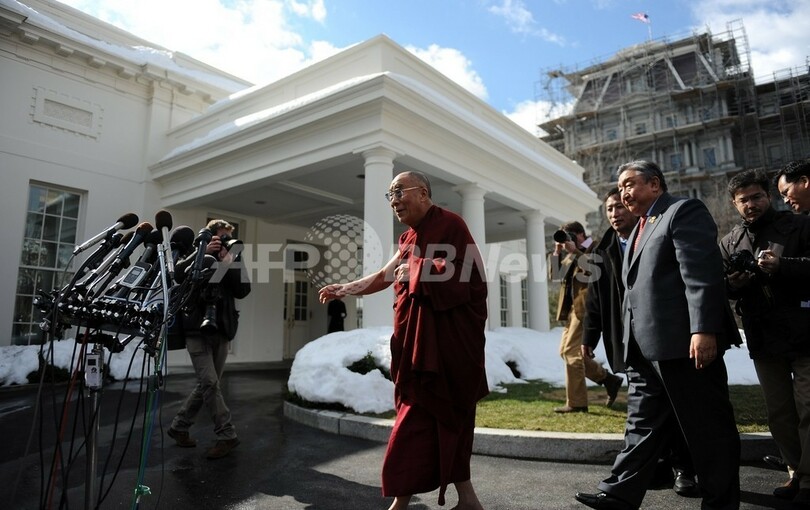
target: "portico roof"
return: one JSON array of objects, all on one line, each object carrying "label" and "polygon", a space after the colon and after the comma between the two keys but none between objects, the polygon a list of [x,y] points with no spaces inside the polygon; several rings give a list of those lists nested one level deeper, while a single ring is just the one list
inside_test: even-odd
[{"label": "portico roof", "polygon": [[269,221],[307,227],[326,215],[345,212],[363,217],[364,191],[364,151],[382,146],[395,152],[395,171],[414,168],[432,177],[435,202],[459,211],[460,198],[453,187],[472,182],[485,190],[486,234],[488,242],[525,237],[525,223],[520,213],[539,210],[552,224],[583,217],[598,206],[598,200],[582,180],[583,169],[382,34],[276,82],[253,89],[213,105],[207,112],[169,132],[169,151],[149,168],[155,181],[159,183],[164,205],[179,207],[211,203],[213,198],[235,213],[261,217]]}]

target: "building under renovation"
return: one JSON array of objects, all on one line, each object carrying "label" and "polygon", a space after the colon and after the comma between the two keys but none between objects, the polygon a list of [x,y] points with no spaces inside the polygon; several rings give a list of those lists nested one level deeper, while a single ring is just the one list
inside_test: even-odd
[{"label": "building under renovation", "polygon": [[[807,60],[804,67],[777,73],[766,83],[756,84],[750,64],[747,38],[742,21],[728,23],[726,32],[719,34],[701,33],[675,39],[654,40],[621,50],[612,57],[580,69],[557,69],[546,72],[537,88],[537,99],[548,103],[552,111],[567,113],[539,125],[547,134],[543,139],[583,167],[585,181],[600,196],[617,182],[615,170],[620,164],[635,159],[649,159],[657,162],[665,173],[672,194],[702,198],[715,216],[721,233],[728,230],[738,217],[729,204],[725,188],[730,176],[745,169],[762,168],[774,172],[787,161],[808,157],[810,153],[810,77]],[[589,217],[589,228],[598,233],[608,227],[601,212]]]}]

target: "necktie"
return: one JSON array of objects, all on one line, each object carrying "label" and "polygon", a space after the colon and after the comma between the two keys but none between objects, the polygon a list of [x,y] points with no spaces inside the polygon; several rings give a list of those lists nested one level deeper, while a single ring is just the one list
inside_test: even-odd
[{"label": "necktie", "polygon": [[641,216],[639,220],[639,226],[636,238],[635,238],[633,246],[633,253],[637,252],[638,245],[644,229],[647,220],[647,216]]}]

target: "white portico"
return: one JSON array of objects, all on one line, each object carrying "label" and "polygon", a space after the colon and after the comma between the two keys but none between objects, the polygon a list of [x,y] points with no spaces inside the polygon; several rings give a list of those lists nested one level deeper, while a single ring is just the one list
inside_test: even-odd
[{"label": "white portico", "polygon": [[[171,207],[186,207],[212,200],[235,203],[228,208],[273,223],[289,223],[306,228],[329,214],[346,213],[360,215],[383,242],[385,254],[403,228],[396,224],[383,194],[396,172],[410,169],[422,171],[433,179],[434,202],[462,214],[480,246],[515,239],[530,239],[525,259],[543,267],[527,267],[531,325],[540,329],[548,327],[544,266],[544,222],[558,223],[583,216],[598,205],[593,194],[581,181],[581,168],[528,133],[386,37],[378,36],[281,80],[213,107],[210,111],[169,134],[173,149],[150,169],[160,188],[162,202]],[[391,291],[363,298],[364,326],[390,324]],[[487,259],[493,313],[500,306],[497,249],[484,249]],[[365,272],[380,268],[368,266],[371,254],[365,252]]]}]

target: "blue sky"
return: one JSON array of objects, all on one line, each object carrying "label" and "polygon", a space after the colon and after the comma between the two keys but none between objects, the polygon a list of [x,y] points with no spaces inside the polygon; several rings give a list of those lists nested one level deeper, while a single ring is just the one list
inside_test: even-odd
[{"label": "blue sky", "polygon": [[630,17],[635,13],[648,13],[652,38],[685,36],[709,28],[715,35],[726,31],[728,22],[742,19],[748,39],[755,77],[768,77],[778,70],[803,66],[810,55],[810,0],[349,0],[63,0],[68,4],[170,50],[179,51],[255,83],[270,82],[382,32],[529,130],[547,109],[537,104],[537,89],[544,71],[555,68],[583,66],[627,46],[648,40],[648,25]]}]

